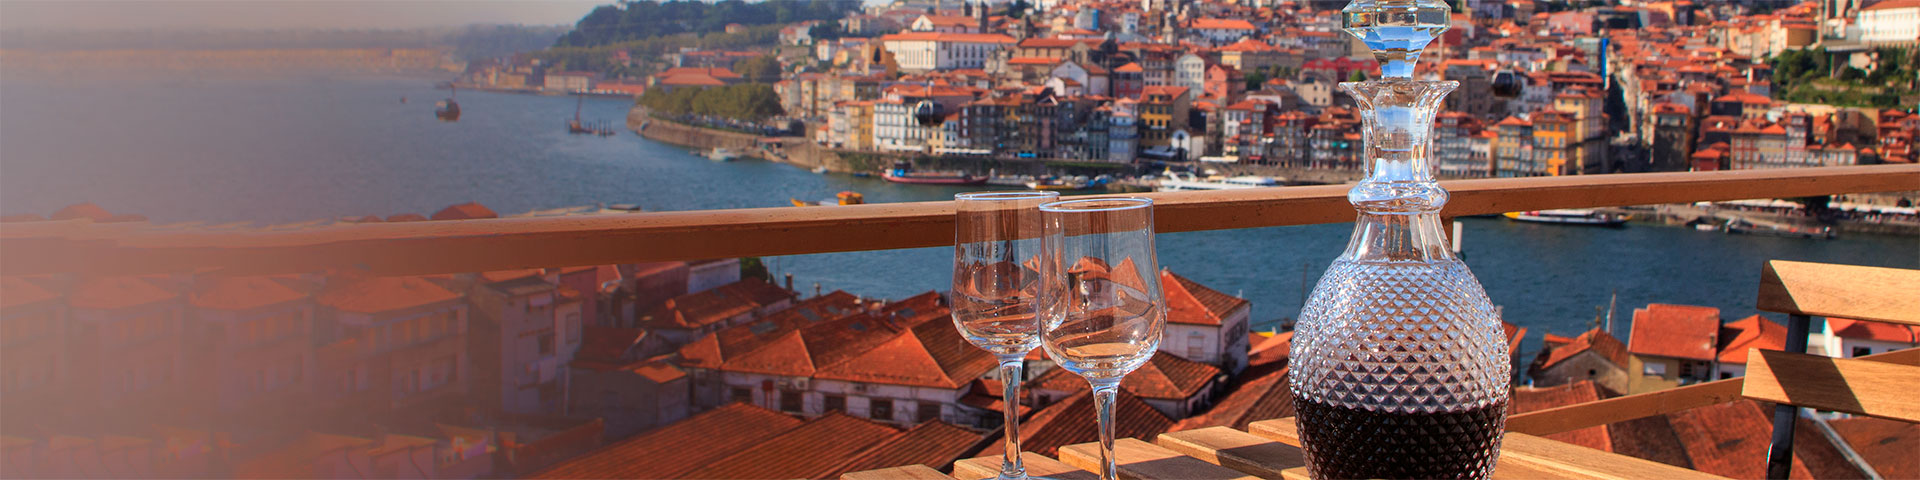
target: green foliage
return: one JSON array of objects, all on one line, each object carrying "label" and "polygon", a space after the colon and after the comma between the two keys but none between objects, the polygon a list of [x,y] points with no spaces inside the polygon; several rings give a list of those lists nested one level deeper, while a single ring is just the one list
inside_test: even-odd
[{"label": "green foliage", "polygon": [[1033,5],[1026,0],[1016,0],[1008,5],[1006,14],[1005,16],[1012,19],[1022,19],[1026,13]]},{"label": "green foliage", "polygon": [[743,257],[739,260],[741,279],[752,278],[756,278],[761,279],[769,283],[774,283],[774,280],[768,268],[760,257]]},{"label": "green foliage", "polygon": [[659,113],[675,116],[691,114],[722,117],[746,121],[759,121],[784,114],[777,95],[770,85],[749,83],[719,87],[697,88],[678,88],[669,92],[659,88],[647,90],[638,100],[639,104]]},{"label": "green foliage", "polygon": [[1250,91],[1258,90],[1264,87],[1264,84],[1268,78],[1266,73],[1260,71],[1256,71],[1245,75],[1246,89]]},{"label": "green foliage", "polygon": [[562,36],[554,44],[559,47],[590,47],[683,34],[699,35],[724,31],[726,24],[735,23],[748,26],[767,25],[782,25],[811,20],[836,20],[859,8],[861,2],[849,0],[769,0],[750,3],[740,0],[723,0],[711,3],[693,0],[633,0],[598,7],[577,22],[573,30]]},{"label": "green foliage", "polygon": [[1828,52],[1823,49],[1805,50],[1789,50],[1767,60],[1774,70],[1772,78],[1775,97],[1793,102],[1827,104],[1845,106],[1892,108],[1901,106],[1898,92],[1911,88],[1916,69],[1914,55],[1910,50],[1898,48],[1876,48],[1877,61],[1871,73],[1852,67],[1842,67],[1835,70]]},{"label": "green foliage", "polygon": [[734,64],[733,71],[741,76],[749,82],[764,83],[770,83],[778,81],[781,76],[781,64],[777,57],[771,56],[761,56],[740,61]]},{"label": "green foliage", "polygon": [[1368,80],[1368,76],[1363,70],[1354,70],[1348,75],[1347,81],[1352,82],[1362,82]]},{"label": "green foliage", "polygon": [[735,49],[772,44],[776,41],[781,25],[753,26],[740,33],[710,33],[703,35],[688,33],[588,47],[555,47],[532,54],[548,65],[557,65],[563,69],[601,72],[615,78],[616,66],[612,61],[614,52],[624,50],[637,59],[655,56],[685,48],[712,49]]}]

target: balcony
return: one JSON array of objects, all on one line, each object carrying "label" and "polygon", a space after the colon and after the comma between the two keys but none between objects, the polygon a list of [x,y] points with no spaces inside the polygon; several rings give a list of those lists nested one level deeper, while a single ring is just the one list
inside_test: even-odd
[{"label": "balcony", "polygon": [[[3,275],[67,274],[110,275],[219,271],[237,274],[285,274],[328,270],[361,271],[375,275],[410,275],[929,247],[951,245],[953,206],[949,201],[837,207],[662,212],[580,217],[530,217],[451,221],[332,225],[312,228],[239,230],[62,221],[9,224],[0,237],[8,260],[0,266]],[[1452,193],[1443,217],[1542,209],[1604,207],[1913,190],[1920,187],[1920,165],[1884,165],[1828,168],[1460,180],[1441,182]],[[1512,416],[1502,475],[1643,478],[1657,476],[1695,477],[1701,473],[1615,456],[1599,456],[1540,436],[1737,399],[1748,384],[1732,379]],[[1299,477],[1297,443],[1288,444],[1292,429],[1284,419],[1270,419],[1243,430],[1202,429],[1122,442],[1122,461],[1136,478],[1253,475],[1280,479]],[[1222,191],[1151,193],[1158,206],[1156,229],[1164,233],[1350,222],[1354,214],[1346,199],[1348,186],[1328,185]],[[1062,447],[1059,460],[1029,456],[1030,473],[1068,476],[1090,465],[1088,445]],[[975,479],[998,466],[967,459],[956,464],[952,476]],[[1909,349],[1871,360],[1911,365],[1920,362],[1920,353]],[[928,473],[911,469],[873,473],[887,479]],[[1757,265],[1732,265],[1725,268],[1758,269]]]}]

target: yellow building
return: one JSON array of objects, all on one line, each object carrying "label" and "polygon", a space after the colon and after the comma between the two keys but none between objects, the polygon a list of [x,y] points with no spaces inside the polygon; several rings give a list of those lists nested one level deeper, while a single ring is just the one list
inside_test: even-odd
[{"label": "yellow building", "polygon": [[1559,175],[1575,173],[1567,168],[1572,155],[1571,138],[1574,123],[1569,115],[1558,111],[1544,110],[1534,114],[1532,120],[1533,155],[1537,164],[1545,164],[1547,175]]}]

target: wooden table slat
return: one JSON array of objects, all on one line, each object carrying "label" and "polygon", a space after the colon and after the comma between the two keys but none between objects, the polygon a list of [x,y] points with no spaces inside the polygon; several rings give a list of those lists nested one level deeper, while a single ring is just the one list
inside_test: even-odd
[{"label": "wooden table slat", "polygon": [[1756,306],[1760,310],[1771,312],[1875,321],[1915,326],[1920,326],[1920,294],[1920,270],[1772,260],[1763,269]]},{"label": "wooden table slat", "polygon": [[1844,412],[1916,423],[1920,423],[1920,398],[1913,395],[1913,389],[1920,384],[1920,367],[1890,364],[1856,359],[1838,359],[1813,355],[1751,349],[1742,394],[1747,398],[1823,410]]},{"label": "wooden table slat", "polygon": [[905,466],[875,470],[845,473],[841,476],[841,480],[953,480],[953,478],[924,465],[907,465]]},{"label": "wooden table slat", "polygon": [[1299,447],[1303,446],[1299,439],[1294,417],[1286,417],[1282,418],[1260,421],[1250,423],[1248,431],[1253,434],[1284,444]]},{"label": "wooden table slat", "polygon": [[[1140,480],[1174,479],[1185,480],[1253,480],[1258,478],[1232,469],[1220,466],[1133,438],[1122,438],[1115,441],[1116,475],[1121,478]],[[1100,449],[1098,443],[1085,443],[1060,447],[1059,454],[1061,461],[1091,472],[1097,472],[1101,465]]]},{"label": "wooden table slat", "polygon": [[1577,478],[1603,480],[1655,479],[1663,480],[1718,479],[1725,477],[1628,456],[1621,455],[1525,434],[1508,432],[1503,438],[1500,465],[1496,467],[1496,476],[1509,465],[1560,478]]},{"label": "wooden table slat", "polygon": [[1222,426],[1166,433],[1159,436],[1156,443],[1165,448],[1218,465],[1263,478],[1274,479],[1281,478],[1284,469],[1305,466],[1304,453],[1297,447],[1276,442],[1245,432]]},{"label": "wooden table slat", "polygon": [[[1045,477],[1055,480],[1098,480],[1098,474],[1069,465],[1052,458],[1032,452],[1023,452],[1021,456],[1022,465],[1029,477]],[[955,463],[953,476],[960,480],[979,480],[996,478],[1003,459],[997,455],[960,460]]]}]

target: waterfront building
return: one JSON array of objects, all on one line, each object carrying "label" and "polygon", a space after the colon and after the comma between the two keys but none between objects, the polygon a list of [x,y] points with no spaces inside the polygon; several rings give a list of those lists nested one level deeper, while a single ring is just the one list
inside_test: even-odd
[{"label": "waterfront building", "polygon": [[1480,135],[1482,128],[1478,119],[1465,112],[1445,111],[1436,115],[1433,137],[1434,156],[1437,161],[1440,175],[1453,178],[1478,178],[1492,176],[1493,166],[1486,154],[1484,137]]},{"label": "waterfront building", "polygon": [[317,297],[319,322],[315,327],[317,374],[321,397],[335,406],[336,411],[361,416],[403,411],[440,401],[466,398],[473,373],[470,366],[467,335],[469,309],[463,295],[422,277],[378,277],[362,279],[332,278]]},{"label": "waterfront building", "polygon": [[1809,337],[1809,352],[1839,358],[1851,358],[1911,348],[1920,346],[1920,327],[1905,326],[1876,322],[1837,318],[1827,318],[1820,330]]},{"label": "waterfront building", "polygon": [[1207,68],[1203,83],[1204,96],[1222,104],[1237,102],[1244,96],[1246,81],[1241,71],[1230,66],[1215,63]]},{"label": "waterfront building", "polygon": [[1169,85],[1184,88],[1189,100],[1196,100],[1204,91],[1208,64],[1205,57],[1192,53],[1186,53],[1176,58],[1173,63],[1173,76],[1172,81]]},{"label": "waterfront building", "polygon": [[1250,38],[1257,30],[1253,24],[1244,19],[1232,18],[1197,18],[1192,20],[1188,26],[1188,31],[1209,42],[1209,46],[1219,46],[1229,44],[1243,38]]},{"label": "waterfront building", "polygon": [[690,412],[691,379],[686,372],[670,362],[647,359],[672,352],[673,348],[658,337],[642,329],[601,327],[590,327],[585,330],[585,341],[569,365],[567,413],[603,419],[607,438],[623,438],[685,418]]},{"label": "waterfront building", "polygon": [[68,375],[68,306],[57,291],[19,277],[0,277],[0,333],[0,373],[0,392],[12,406],[8,408],[29,409],[46,408],[58,405],[72,382]]},{"label": "waterfront building", "polygon": [[892,53],[900,68],[905,71],[916,72],[943,71],[958,69],[978,69],[986,66],[988,58],[1001,49],[1015,44],[1014,38],[999,33],[965,33],[909,32],[886,35],[879,38],[887,51]]},{"label": "waterfront building", "polygon": [[1642,392],[1660,388],[1664,385],[1684,384],[1714,379],[1718,340],[1721,324],[1718,308],[1682,305],[1651,304],[1644,308],[1635,310],[1628,345],[1631,356],[1628,367],[1631,392]]},{"label": "waterfront building", "polygon": [[1495,61],[1486,60],[1448,59],[1443,64],[1443,79],[1460,82],[1460,86],[1444,99],[1446,111],[1464,113],[1479,118],[1491,118],[1498,112],[1503,112],[1502,99],[1492,94],[1491,87],[1493,72],[1498,66]]},{"label": "waterfront building", "polygon": [[1273,132],[1269,130],[1279,109],[1276,104],[1248,99],[1222,109],[1221,123],[1217,130],[1222,144],[1222,155],[1235,158],[1240,161],[1254,163],[1268,163],[1266,147],[1273,141]]},{"label": "waterfront building", "polygon": [[196,391],[205,395],[221,410],[231,412],[302,403],[312,396],[311,380],[315,363],[312,336],[316,308],[307,292],[281,282],[300,284],[305,282],[292,278],[255,277],[216,277],[200,279],[189,297],[194,312],[187,326],[189,348],[186,352],[186,361],[195,366]]},{"label": "waterfront building", "polygon": [[1143,149],[1147,147],[1168,147],[1172,145],[1170,141],[1174,131],[1186,128],[1190,100],[1187,87],[1179,86],[1149,86],[1143,88],[1138,110],[1139,142]]},{"label": "waterfront building", "polygon": [[1860,41],[1867,44],[1911,47],[1920,43],[1920,3],[1912,0],[1883,0],[1860,9],[1857,18]]},{"label": "waterfront building", "polygon": [[1574,155],[1574,148],[1570,140],[1574,123],[1569,115],[1555,110],[1541,110],[1530,117],[1533,148],[1533,163],[1543,166],[1546,175],[1569,175],[1577,173],[1572,162]]},{"label": "waterfront building", "polygon": [[1511,116],[1494,125],[1497,135],[1492,145],[1494,157],[1496,163],[1495,176],[1503,178],[1547,175],[1546,164],[1537,161],[1532,151],[1536,143],[1533,139],[1532,122],[1521,118]]},{"label": "waterfront building", "polygon": [[579,71],[547,71],[544,77],[542,89],[551,92],[562,92],[571,93],[592,91],[599,78],[599,73]]},{"label": "waterfront building", "polygon": [[1139,138],[1138,111],[1137,102],[1130,98],[1120,98],[1113,103],[1108,117],[1108,162],[1124,164],[1133,163],[1137,157]]},{"label": "waterfront building", "polygon": [[[66,371],[69,379],[66,395],[107,408],[129,408],[169,405],[187,391],[181,356],[184,345],[184,303],[169,279],[156,277],[111,276],[83,279],[71,286],[66,298],[69,323],[55,328],[67,328]],[[167,282],[169,287],[162,287],[156,282]]]},{"label": "waterfront building", "polygon": [[1163,290],[1169,310],[1165,338],[1160,345],[1160,350],[1191,361],[1212,365],[1229,374],[1237,374],[1247,366],[1249,324],[1251,304],[1246,300],[1219,292],[1163,268],[1160,273]]},{"label": "waterfront building", "polygon": [[1725,379],[1744,376],[1750,349],[1780,351],[1785,350],[1787,339],[1786,327],[1757,315],[1721,325],[1718,337],[1719,343],[1717,347],[1716,365],[1717,379]]},{"label": "waterfront building", "polygon": [[1282,65],[1282,58],[1284,54],[1280,48],[1251,37],[1245,37],[1236,42],[1214,49],[1220,63],[1244,72],[1268,71]]},{"label": "waterfront building", "polygon": [[1270,129],[1274,139],[1267,151],[1267,163],[1288,166],[1302,166],[1309,160],[1311,148],[1309,135],[1319,118],[1298,110],[1288,110],[1274,117],[1274,124]]},{"label": "waterfront building", "polygon": [[1616,392],[1630,391],[1630,372],[1625,369],[1631,362],[1626,345],[1599,327],[1572,338],[1547,335],[1544,349],[1527,368],[1527,375],[1535,386],[1545,387],[1590,382]]},{"label": "waterfront building", "polygon": [[512,413],[559,413],[564,407],[566,365],[582,342],[581,302],[571,288],[563,289],[539,270],[530,269],[457,275],[450,283],[466,294],[470,307],[467,351],[473,366],[471,384],[475,392],[483,392],[479,402],[492,409]]},{"label": "waterfront building", "polygon": [[1651,165],[1653,171],[1686,171],[1689,166],[1689,158],[1694,150],[1693,145],[1694,119],[1688,106],[1670,102],[1662,102],[1651,107],[1654,116],[1652,136],[1647,137],[1652,140]]}]

